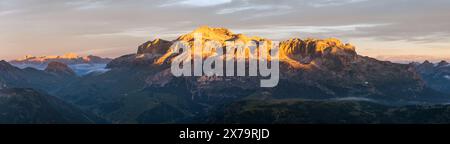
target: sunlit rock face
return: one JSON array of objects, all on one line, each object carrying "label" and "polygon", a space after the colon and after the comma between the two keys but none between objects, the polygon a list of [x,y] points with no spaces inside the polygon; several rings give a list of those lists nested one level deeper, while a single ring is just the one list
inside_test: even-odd
[{"label": "sunlit rock face", "polygon": [[356,56],[355,47],[349,44],[343,44],[340,40],[332,38],[328,39],[321,40],[315,39],[309,39],[303,40],[298,38],[294,38],[280,42],[281,55],[299,61],[303,63],[309,63],[315,58],[330,55],[336,55],[352,57]]},{"label": "sunlit rock face", "polygon": [[[337,39],[332,38],[320,40],[321,39],[307,39],[303,40],[298,38],[293,38],[279,43],[279,59],[282,63],[287,64],[292,68],[299,69],[306,69],[312,66],[311,63],[314,63],[316,58],[322,58],[326,57],[338,59],[344,63],[348,63],[350,61],[355,59],[357,55],[355,47],[350,44],[346,44]],[[247,47],[251,41],[258,47],[264,44],[271,50],[274,42],[274,41],[256,36],[247,36],[243,34],[236,34],[225,28],[213,28],[205,26],[202,26],[189,33],[180,36],[173,42],[179,41],[187,43],[191,47],[193,47],[196,39],[194,38],[202,38],[196,41],[201,43],[203,47],[207,47],[211,45],[211,42],[216,42],[222,46],[224,54],[228,53],[225,49],[227,43],[238,44],[242,44]],[[168,47],[164,48],[161,48],[161,40],[157,39],[157,40],[147,42],[143,45],[148,45],[150,51],[158,51],[158,53],[151,52],[155,54],[160,54],[161,50],[166,50],[166,53],[154,60],[156,64],[170,63],[175,54],[174,54],[172,49]],[[201,51],[198,55],[205,57],[215,54],[208,51]],[[140,46],[138,53],[143,51],[142,46]],[[163,43],[170,43],[169,41],[163,41]],[[249,58],[245,55],[240,55],[244,57]]]},{"label": "sunlit rock face", "polygon": [[173,43],[173,42],[161,39],[156,39],[152,41],[149,41],[143,44],[138,47],[138,51],[137,54],[144,54],[148,53],[153,54],[164,54]]},{"label": "sunlit rock face", "polygon": [[[224,49],[227,45],[227,41],[231,45],[237,45],[241,44],[245,46],[249,44],[249,42],[254,42],[255,46],[256,45],[266,42],[269,46],[272,42],[269,40],[254,36],[250,37],[243,34],[236,34],[229,30],[225,28],[213,28],[206,26],[202,26],[189,33],[180,36],[173,42],[182,42],[190,47],[194,47],[195,42],[199,42],[203,48],[206,47],[212,47],[217,48],[216,44],[222,46],[220,50],[222,50],[224,55],[228,52]],[[166,63],[170,63],[171,59],[175,55],[172,47],[162,56],[157,59],[154,63],[160,65]],[[199,55],[205,58],[211,55],[216,54],[214,51],[207,51],[203,49],[203,50],[198,53],[194,53],[194,55]]]}]

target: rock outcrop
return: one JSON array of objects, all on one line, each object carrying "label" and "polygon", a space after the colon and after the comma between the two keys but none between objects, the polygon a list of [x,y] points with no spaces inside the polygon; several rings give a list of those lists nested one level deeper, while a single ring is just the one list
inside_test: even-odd
[{"label": "rock outcrop", "polygon": [[0,71],[10,71],[17,70],[19,69],[13,66],[9,63],[3,60],[1,60],[0,63]]},{"label": "rock outcrop", "polygon": [[443,60],[444,61],[442,61],[437,64],[437,67],[446,67],[450,66],[450,62],[449,64],[448,62]]},{"label": "rock outcrop", "polygon": [[138,49],[137,54],[144,54],[148,53],[155,54],[162,54],[166,53],[169,48],[173,43],[173,42],[161,39],[156,39],[152,41],[149,41],[139,46]]},{"label": "rock outcrop", "polygon": [[310,63],[314,58],[321,57],[331,55],[335,55],[352,57],[356,56],[355,47],[349,44],[343,44],[340,40],[332,38],[323,40],[311,39],[302,40],[298,38],[294,38],[280,43],[280,51],[283,53],[279,54],[303,63]]},{"label": "rock outcrop", "polygon": [[53,73],[58,75],[69,76],[74,76],[76,75],[74,71],[69,67],[66,64],[58,62],[50,62],[45,70],[46,72]]}]

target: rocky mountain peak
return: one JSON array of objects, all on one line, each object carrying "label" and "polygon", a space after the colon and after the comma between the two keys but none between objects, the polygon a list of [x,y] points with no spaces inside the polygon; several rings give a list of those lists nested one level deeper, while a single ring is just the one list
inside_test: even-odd
[{"label": "rocky mountain peak", "polygon": [[86,63],[107,63],[111,61],[111,59],[109,58],[104,58],[97,56],[91,55],[87,55],[89,56],[82,57],[82,58],[85,64]]},{"label": "rocky mountain peak", "polygon": [[0,67],[4,67],[10,65],[9,63],[4,60],[1,60],[0,63]]},{"label": "rocky mountain peak", "polygon": [[76,54],[74,53],[66,53],[66,54],[59,56],[54,55],[48,56],[38,56],[40,57],[30,55],[26,55],[24,58],[15,60],[16,61],[44,61],[50,59],[75,59],[80,57]]},{"label": "rocky mountain peak", "polygon": [[424,74],[428,74],[432,73],[435,67],[435,65],[429,61],[427,60],[423,62],[423,63],[416,66],[416,69],[419,73]]},{"label": "rocky mountain peak", "polygon": [[73,53],[67,53],[62,56],[58,56],[58,58],[67,59],[75,59],[79,57],[77,54]]},{"label": "rocky mountain peak", "polygon": [[52,73],[65,75],[70,76],[74,76],[76,75],[74,71],[69,67],[65,64],[60,62],[50,62],[45,70],[46,71]]},{"label": "rocky mountain peak", "polygon": [[440,62],[437,64],[437,67],[442,67],[449,66],[449,63],[446,61],[444,60]]},{"label": "rocky mountain peak", "polygon": [[292,38],[285,41],[280,42],[280,51],[281,51],[280,55],[298,61],[305,63],[308,63],[315,58],[327,55],[333,55],[350,56],[352,57],[357,55],[356,50],[355,52],[355,47],[350,44],[343,44],[340,40],[333,38],[325,39],[321,40],[317,39],[308,39],[304,40],[297,38]]},{"label": "rocky mountain peak", "polygon": [[173,43],[173,42],[161,39],[157,38],[159,39],[152,40],[154,41],[149,41],[143,44],[138,47],[138,51],[137,54],[153,53],[154,54],[164,54],[169,48]]},{"label": "rocky mountain peak", "polygon": [[202,26],[198,28],[189,33],[182,35],[175,40],[180,41],[191,42],[194,40],[195,34],[201,34],[203,41],[213,40],[216,41],[220,42],[231,41],[236,41],[240,40],[241,41],[246,42],[250,40],[258,40],[256,41],[263,40],[263,39],[259,37],[250,37],[243,34],[236,34],[231,31],[231,30],[224,28],[214,28],[206,26]]},{"label": "rocky mountain peak", "polygon": [[187,34],[181,36],[176,40],[181,41],[190,42],[194,40],[196,34],[201,34],[202,38],[204,41],[209,40],[214,40],[220,42],[224,42],[231,39],[236,38],[244,38],[245,36],[241,34],[239,35],[240,34],[237,35],[225,28],[213,28],[206,26],[202,26]]},{"label": "rocky mountain peak", "polygon": [[[171,46],[177,41],[182,41],[187,43],[192,46],[194,42],[196,34],[202,34],[202,44],[205,45],[209,41],[215,41],[220,43],[225,47],[225,42],[242,42],[246,43],[250,41],[261,42],[268,42],[270,45],[273,41],[263,38],[255,36],[250,37],[243,34],[236,34],[225,28],[214,28],[206,26],[202,26],[189,33],[182,35],[173,41],[158,39],[146,42],[138,47],[137,54],[129,55],[118,58],[109,63],[108,67],[131,64],[155,64],[159,65],[169,63],[176,54],[171,50]],[[328,57],[334,61],[338,60],[344,63],[348,63],[357,56],[354,46],[350,44],[341,42],[340,40],[334,38],[324,39],[307,39],[293,38],[288,40],[280,42],[280,60],[285,62],[295,68],[300,68],[304,66],[303,64],[311,63],[314,59]],[[208,52],[202,52],[202,55],[209,54]]]},{"label": "rocky mountain peak", "polygon": [[433,65],[433,63],[427,60],[426,60],[421,64],[424,65]]},{"label": "rocky mountain peak", "polygon": [[19,69],[13,66],[9,63],[3,60],[1,60],[0,63],[0,70],[4,71],[5,69],[6,71],[10,70]]}]

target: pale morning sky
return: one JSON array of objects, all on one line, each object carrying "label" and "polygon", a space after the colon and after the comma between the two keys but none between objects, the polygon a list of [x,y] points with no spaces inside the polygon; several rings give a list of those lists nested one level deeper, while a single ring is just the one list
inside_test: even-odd
[{"label": "pale morning sky", "polygon": [[215,27],[225,27],[230,29],[234,32],[260,36],[275,40],[280,40],[296,37],[304,38],[309,37],[323,38],[334,37],[357,46],[357,50],[360,54],[374,57],[385,56],[419,56],[445,58],[450,59],[450,0],[444,0],[131,0],[1,0],[0,5],[0,59],[13,59],[22,57],[27,54],[36,55],[61,55],[68,52],[72,52],[84,55],[92,54],[101,56],[114,57],[135,52],[138,45],[146,41],[157,37],[171,40],[177,36],[192,30],[201,25],[209,25]]}]

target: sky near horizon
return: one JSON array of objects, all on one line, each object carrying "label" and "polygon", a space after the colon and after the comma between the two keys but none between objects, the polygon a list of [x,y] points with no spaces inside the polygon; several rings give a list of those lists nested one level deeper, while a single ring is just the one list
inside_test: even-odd
[{"label": "sky near horizon", "polygon": [[282,40],[294,37],[304,38],[308,37],[321,38],[335,37],[356,46],[358,53],[373,57],[383,56],[388,57],[432,57],[443,59],[450,59],[450,0],[444,0],[135,0],[131,1],[117,0],[0,0],[0,59],[11,59],[20,58],[26,55],[60,55],[70,52],[86,55],[90,54],[108,57],[113,57],[136,52],[137,46],[146,41],[156,38],[162,38],[171,40],[200,26],[207,25],[214,27],[225,27],[236,33],[243,33],[247,35],[255,35],[275,40]]}]

